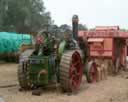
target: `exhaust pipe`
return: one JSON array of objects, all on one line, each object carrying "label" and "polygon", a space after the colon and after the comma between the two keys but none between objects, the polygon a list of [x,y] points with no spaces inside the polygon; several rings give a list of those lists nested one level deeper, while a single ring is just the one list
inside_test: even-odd
[{"label": "exhaust pipe", "polygon": [[72,20],[72,29],[73,33],[72,31],[73,35],[73,38],[76,40],[78,40],[78,24],[79,20],[78,15],[73,15]]}]

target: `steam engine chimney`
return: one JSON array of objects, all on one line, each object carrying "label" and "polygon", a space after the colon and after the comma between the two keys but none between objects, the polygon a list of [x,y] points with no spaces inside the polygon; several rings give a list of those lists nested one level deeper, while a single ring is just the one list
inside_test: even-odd
[{"label": "steam engine chimney", "polygon": [[78,40],[78,24],[79,20],[78,15],[74,15],[72,18],[72,25],[73,37],[75,40]]}]

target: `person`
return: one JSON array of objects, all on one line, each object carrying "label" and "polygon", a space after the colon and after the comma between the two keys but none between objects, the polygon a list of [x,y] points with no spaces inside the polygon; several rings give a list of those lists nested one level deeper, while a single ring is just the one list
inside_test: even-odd
[{"label": "person", "polygon": [[66,41],[70,41],[71,39],[70,40],[70,35],[66,33],[64,35],[64,40]]},{"label": "person", "polygon": [[80,48],[81,49],[84,56],[84,57],[83,61],[84,59],[84,63],[86,63],[86,62],[89,57],[89,48],[88,44],[87,39],[82,37],[78,37],[78,44]]}]

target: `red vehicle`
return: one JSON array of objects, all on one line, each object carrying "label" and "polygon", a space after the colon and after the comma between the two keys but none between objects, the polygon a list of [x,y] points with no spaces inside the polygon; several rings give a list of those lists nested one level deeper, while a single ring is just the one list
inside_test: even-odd
[{"label": "red vehicle", "polygon": [[128,37],[128,32],[122,31],[121,32],[118,26],[97,26],[94,31],[79,31],[79,36],[84,37],[82,38],[86,37],[87,38],[90,50],[90,53],[91,61],[95,62],[98,68],[99,67],[103,64],[107,67],[109,73],[117,73],[121,67],[125,67],[126,62],[127,50],[126,40]]}]

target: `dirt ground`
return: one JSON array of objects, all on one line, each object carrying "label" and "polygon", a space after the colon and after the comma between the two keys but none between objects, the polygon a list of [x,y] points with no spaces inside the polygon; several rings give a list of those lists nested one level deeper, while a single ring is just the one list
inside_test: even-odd
[{"label": "dirt ground", "polygon": [[[59,92],[55,90],[51,89],[52,90],[45,90],[41,96],[33,96],[31,92],[31,91],[24,92],[20,92],[18,91],[19,87],[17,80],[17,64],[0,64],[0,97],[1,97],[2,97],[5,102],[128,102],[128,81],[127,76],[128,78],[128,72],[123,72],[119,75],[118,76],[108,77],[108,79],[97,83],[91,84],[86,83],[86,81],[87,80],[83,79],[81,87],[78,93],[69,96],[65,93]],[[2,86],[7,86],[9,85],[13,85],[8,87],[4,87]],[[0,102],[2,102],[1,99],[1,98],[0,98]]]}]

